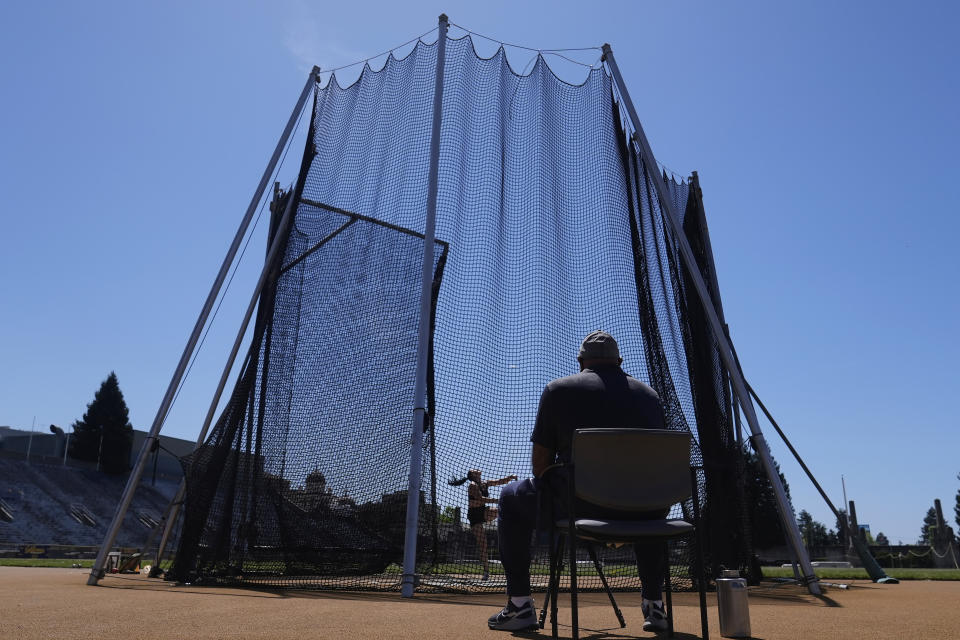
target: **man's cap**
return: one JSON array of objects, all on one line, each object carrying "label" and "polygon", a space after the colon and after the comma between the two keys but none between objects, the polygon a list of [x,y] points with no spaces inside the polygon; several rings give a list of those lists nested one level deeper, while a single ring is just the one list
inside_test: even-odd
[{"label": "man's cap", "polygon": [[600,330],[591,333],[585,337],[581,345],[577,356],[578,360],[605,360],[620,361],[620,353],[616,340],[609,334]]}]

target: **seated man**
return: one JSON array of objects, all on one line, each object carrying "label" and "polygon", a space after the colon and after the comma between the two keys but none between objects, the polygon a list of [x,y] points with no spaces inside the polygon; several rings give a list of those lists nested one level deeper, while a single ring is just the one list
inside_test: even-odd
[{"label": "seated man", "polygon": [[[547,492],[555,498],[565,494],[566,477],[560,478],[550,474],[549,482],[540,476],[550,464],[570,461],[573,434],[577,428],[664,428],[664,417],[660,399],[653,389],[625,373],[621,368],[622,361],[616,341],[606,332],[595,330],[584,339],[577,355],[581,373],[551,381],[542,392],[532,436],[532,467],[534,478],[511,483],[501,491],[498,524],[500,554],[507,582],[508,605],[488,620],[489,628],[500,630],[530,630],[539,628],[530,588],[530,536],[537,525],[538,492]],[[642,587],[644,631],[665,630],[667,625],[661,594],[664,569],[661,543],[634,545]],[[665,518],[666,512],[646,514],[652,518]],[[577,517],[591,515],[578,508]],[[563,511],[563,504],[555,507]]]}]

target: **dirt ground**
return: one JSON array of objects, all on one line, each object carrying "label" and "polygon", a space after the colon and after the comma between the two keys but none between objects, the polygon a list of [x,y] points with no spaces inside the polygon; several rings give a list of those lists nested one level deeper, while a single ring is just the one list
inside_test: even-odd
[{"label": "dirt ground", "polygon": [[[549,627],[538,634],[512,634],[487,630],[485,620],[505,602],[502,595],[419,595],[407,600],[394,593],[284,592],[179,586],[135,575],[108,575],[96,588],[85,585],[89,570],[0,567],[0,640],[133,638],[137,639],[256,638],[303,640],[314,638],[411,638],[454,640],[471,638],[549,637]],[[913,638],[960,639],[960,582],[906,581],[898,585],[880,585],[854,580],[848,589],[828,588],[819,599],[792,585],[751,588],[750,609],[753,637],[769,640],[794,639],[861,639]],[[620,594],[618,599],[628,625],[621,630],[604,594],[582,594],[580,610],[581,637],[593,640],[655,637],[643,632],[638,594]],[[676,638],[685,639],[701,636],[696,593],[679,593],[675,599]],[[710,636],[720,638],[715,592],[708,595]],[[571,638],[568,599],[561,595],[560,637]]]}]

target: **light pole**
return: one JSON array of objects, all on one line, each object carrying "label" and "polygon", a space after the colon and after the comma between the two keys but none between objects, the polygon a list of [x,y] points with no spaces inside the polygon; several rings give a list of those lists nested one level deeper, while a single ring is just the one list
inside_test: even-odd
[{"label": "light pole", "polygon": [[26,456],[27,462],[29,465],[32,446],[33,436],[36,424],[36,417],[34,417],[32,422],[30,434],[28,440],[27,454]]},{"label": "light pole", "polygon": [[52,434],[64,436],[65,440],[63,458],[63,466],[65,466],[67,454],[69,443],[69,434],[66,434],[63,429],[62,429],[56,425],[52,424],[48,427]]},{"label": "light pole", "polygon": [[100,437],[98,454],[97,465],[97,469],[98,473],[101,469],[101,461],[103,444],[104,430],[104,425],[100,424]]}]

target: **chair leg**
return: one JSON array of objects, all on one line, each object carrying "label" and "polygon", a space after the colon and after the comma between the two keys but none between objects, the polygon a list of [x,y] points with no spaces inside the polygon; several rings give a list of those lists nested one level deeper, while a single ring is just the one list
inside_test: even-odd
[{"label": "chair leg", "polygon": [[706,606],[706,599],[707,577],[701,537],[701,529],[698,482],[695,468],[691,467],[692,504],[694,517],[694,542],[696,549],[696,557],[700,612],[701,620],[701,633],[703,640],[709,640],[709,635]]},{"label": "chair leg", "polygon": [[588,545],[588,551],[590,556],[598,573],[599,576],[620,624],[621,628],[625,628],[626,624],[621,611],[618,607],[617,603],[605,577],[594,547],[593,545]]},{"label": "chair leg", "polygon": [[665,541],[664,544],[665,568],[664,589],[668,626],[668,637],[674,637],[674,621],[672,599],[672,581],[669,557],[669,542]]},{"label": "chair leg", "polygon": [[570,587],[572,636],[573,640],[579,640],[578,625],[577,572],[576,556],[577,544],[574,521],[572,516],[570,520],[571,525],[567,543],[568,545],[570,569]]}]

